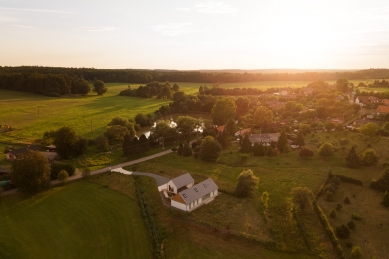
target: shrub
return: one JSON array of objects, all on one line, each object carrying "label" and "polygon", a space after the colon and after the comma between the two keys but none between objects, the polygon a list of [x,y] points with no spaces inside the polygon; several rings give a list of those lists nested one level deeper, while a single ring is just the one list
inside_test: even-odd
[{"label": "shrub", "polygon": [[336,227],[336,233],[338,237],[344,239],[349,237],[350,235],[350,230],[343,224],[340,226]]},{"label": "shrub", "polygon": [[319,155],[324,157],[331,156],[333,153],[333,145],[327,142],[325,142],[319,147],[318,152]]},{"label": "shrub", "polygon": [[374,149],[368,149],[362,153],[361,156],[361,161],[362,165],[367,166],[372,166],[378,163],[379,157],[375,151]]},{"label": "shrub", "polygon": [[314,156],[314,153],[309,147],[303,146],[300,151],[299,154],[300,157],[305,158]]},{"label": "shrub", "polygon": [[355,229],[356,226],[354,221],[352,220],[348,222],[347,225],[349,229]]},{"label": "shrub", "polygon": [[342,208],[343,207],[342,204],[338,203],[336,206],[336,210],[340,211]]},{"label": "shrub", "polygon": [[350,204],[351,201],[350,200],[348,196],[347,195],[344,199],[344,203],[346,204]]},{"label": "shrub", "polygon": [[358,246],[353,246],[351,253],[351,257],[355,259],[357,259],[361,258],[362,254],[361,248]]},{"label": "shrub", "polygon": [[336,218],[336,213],[334,209],[332,209],[329,214],[330,217],[332,218]]},{"label": "shrub", "polygon": [[247,153],[243,153],[241,154],[240,155],[241,161],[246,161],[250,156],[251,155]]},{"label": "shrub", "polygon": [[333,202],[335,200],[334,195],[335,194],[331,191],[327,191],[326,193],[325,191],[324,199],[329,202]]},{"label": "shrub", "polygon": [[355,220],[362,220],[362,219],[358,213],[353,213],[352,215],[352,219]]},{"label": "shrub", "polygon": [[63,170],[62,170],[59,172],[57,177],[60,183],[65,184],[68,180],[69,176],[67,171]]},{"label": "shrub", "polygon": [[175,148],[174,146],[171,150],[174,152],[178,151],[177,150],[176,146]]},{"label": "shrub", "polygon": [[50,174],[51,180],[56,180],[59,173],[61,170],[65,170],[68,174],[68,176],[70,176],[74,175],[75,171],[76,168],[71,164],[69,163],[62,163],[56,162],[51,165],[51,176]]}]

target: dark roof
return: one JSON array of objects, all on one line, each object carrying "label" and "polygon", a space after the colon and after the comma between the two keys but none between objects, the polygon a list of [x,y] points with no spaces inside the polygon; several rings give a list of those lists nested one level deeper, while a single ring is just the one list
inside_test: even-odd
[{"label": "dark roof", "polygon": [[194,182],[194,180],[189,173],[188,173],[181,175],[171,180],[173,183],[177,188],[178,189],[189,184]]},{"label": "dark roof", "polygon": [[34,145],[30,145],[23,148],[17,149],[15,149],[9,152],[11,153],[15,156],[22,154],[23,154],[28,150],[43,151],[43,150],[40,146]]},{"label": "dark roof", "polygon": [[189,204],[194,201],[218,189],[218,187],[210,177],[202,182],[199,183],[191,187],[180,192],[179,195],[182,197],[186,204]]}]

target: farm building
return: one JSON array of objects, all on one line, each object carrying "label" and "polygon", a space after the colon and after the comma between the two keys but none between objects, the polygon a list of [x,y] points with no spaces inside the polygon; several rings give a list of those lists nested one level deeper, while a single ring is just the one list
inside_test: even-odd
[{"label": "farm building", "polygon": [[51,152],[48,151],[44,149],[39,146],[35,145],[29,145],[27,146],[22,148],[16,149],[10,148],[6,150],[6,157],[7,159],[12,161],[16,159],[22,155],[28,150],[31,150],[38,151],[46,157],[49,161],[53,161],[57,156],[57,153],[53,151]]},{"label": "farm building", "polygon": [[191,211],[196,208],[213,200],[214,197],[218,195],[218,187],[211,178],[209,178],[195,185],[194,186],[194,181],[190,174],[186,173],[187,174],[182,175],[171,180],[167,183],[157,188],[164,194],[165,198],[170,198],[170,202],[171,206],[184,211]]}]

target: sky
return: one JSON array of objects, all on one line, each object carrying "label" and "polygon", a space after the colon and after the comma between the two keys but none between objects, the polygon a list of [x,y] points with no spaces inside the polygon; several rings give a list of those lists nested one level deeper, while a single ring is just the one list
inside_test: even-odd
[{"label": "sky", "polygon": [[267,69],[284,68],[307,69],[346,69],[389,68],[389,1],[383,0],[217,0],[110,0],[0,0],[0,66],[49,66],[74,67],[193,70],[200,69]]}]

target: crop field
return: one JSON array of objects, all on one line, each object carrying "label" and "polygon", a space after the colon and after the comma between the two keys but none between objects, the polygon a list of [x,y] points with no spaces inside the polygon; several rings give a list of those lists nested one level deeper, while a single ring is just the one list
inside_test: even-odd
[{"label": "crop field", "polygon": [[[0,237],[0,258],[102,258],[152,258],[151,249],[151,244],[146,227],[141,216],[140,209],[130,195],[125,196],[109,189],[110,185],[118,187],[118,184],[114,182],[102,185],[81,181],[61,187],[57,187],[32,197],[24,198],[19,194],[2,197],[0,211],[0,226],[2,230]],[[123,190],[132,188],[134,183],[121,181]]]}]

